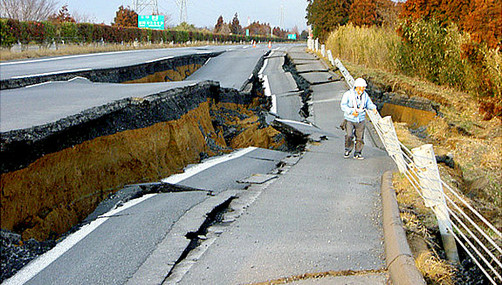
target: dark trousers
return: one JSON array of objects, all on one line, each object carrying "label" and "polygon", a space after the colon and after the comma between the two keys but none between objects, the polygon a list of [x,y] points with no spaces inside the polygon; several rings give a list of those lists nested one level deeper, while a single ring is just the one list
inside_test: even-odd
[{"label": "dark trousers", "polygon": [[358,123],[348,121],[347,120],[345,132],[346,130],[345,141],[345,150],[347,151],[351,151],[354,147],[354,136],[355,138],[355,153],[361,153],[364,145],[364,139],[365,121]]}]

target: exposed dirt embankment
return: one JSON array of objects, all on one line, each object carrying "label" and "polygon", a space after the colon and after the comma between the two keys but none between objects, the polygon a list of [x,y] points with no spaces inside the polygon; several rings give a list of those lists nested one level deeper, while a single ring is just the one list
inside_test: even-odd
[{"label": "exposed dirt embankment", "polygon": [[426,126],[438,113],[439,105],[433,101],[426,98],[418,97],[410,97],[399,93],[388,91],[383,91],[370,82],[369,87],[367,91],[378,108],[382,117],[391,116],[394,121],[406,123],[416,128]]},{"label": "exposed dirt embankment", "polygon": [[[66,232],[93,211],[100,201],[127,184],[141,182],[155,181],[181,171],[186,165],[199,162],[203,158],[237,148],[251,146],[280,149],[285,140],[280,133],[264,123],[260,99],[250,94],[242,94],[234,90],[222,89],[214,82],[205,82],[197,85],[140,99],[129,99],[102,107],[91,116],[77,120],[67,120],[69,125],[26,131],[21,137],[19,133],[11,134],[5,141],[2,133],[2,152],[10,150],[10,169],[3,171],[1,178],[1,228],[21,234],[24,240],[32,238],[43,240],[56,237]],[[22,163],[15,165],[16,156]],[[22,140],[25,147],[18,147]]]}]

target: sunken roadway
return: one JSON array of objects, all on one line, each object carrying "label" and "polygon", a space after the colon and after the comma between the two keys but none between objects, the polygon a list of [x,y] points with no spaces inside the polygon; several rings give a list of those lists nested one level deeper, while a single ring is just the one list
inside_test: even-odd
[{"label": "sunken roadway", "polygon": [[[281,46],[270,52],[265,45],[254,49],[241,47],[213,58],[188,80],[213,80],[243,91],[253,73],[264,80],[265,95],[272,97],[271,124],[312,138],[303,152],[294,154],[251,147],[224,156],[212,158],[186,168],[184,172],[151,184],[130,185],[118,193],[115,200],[103,203],[84,226],[61,241],[51,250],[31,262],[4,284],[248,284],[272,281],[299,284],[344,284],[351,281],[360,284],[387,284],[388,277],[385,267],[379,190],[381,174],[394,167],[386,154],[374,145],[368,134],[364,160],[343,159],[343,132],[335,128],[342,119],[338,104],[347,85],[325,69],[317,58],[305,52],[303,46]],[[282,69],[282,60],[287,56],[296,66],[303,62],[313,65],[311,75],[305,67],[300,75],[312,84],[307,113],[299,111],[305,107],[305,95],[292,75]],[[246,68],[237,64],[239,57],[245,57]],[[238,68],[241,77],[231,71]],[[92,84],[84,81],[72,83]]]}]

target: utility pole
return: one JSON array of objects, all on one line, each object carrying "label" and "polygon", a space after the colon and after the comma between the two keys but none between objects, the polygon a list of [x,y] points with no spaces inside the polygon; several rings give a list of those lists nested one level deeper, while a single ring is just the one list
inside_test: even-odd
[{"label": "utility pole", "polygon": [[280,15],[280,26],[283,30],[284,28],[284,4],[281,4]]},{"label": "utility pole", "polygon": [[185,22],[187,22],[187,17],[188,19],[187,12],[187,5],[186,0],[176,0],[176,4],[178,5],[180,12],[180,23]]},{"label": "utility pole", "polygon": [[156,0],[133,0],[133,8],[135,12],[139,15],[141,15],[146,8],[147,14],[150,10],[152,15],[157,15],[159,14],[158,5],[158,1]]}]

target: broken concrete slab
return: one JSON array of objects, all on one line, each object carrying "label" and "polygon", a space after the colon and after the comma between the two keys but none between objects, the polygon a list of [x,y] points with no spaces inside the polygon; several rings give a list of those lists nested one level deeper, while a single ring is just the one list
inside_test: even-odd
[{"label": "broken concrete slab", "polygon": [[302,77],[304,77],[306,81],[312,85],[330,83],[336,81],[340,81],[342,78],[338,75],[334,73],[330,72],[310,72],[308,73],[302,73]]},{"label": "broken concrete slab", "polygon": [[294,137],[304,137],[302,138],[311,137],[312,139],[319,140],[325,137],[334,137],[334,134],[325,131],[311,124],[306,123],[297,121],[281,119],[276,118],[272,123],[272,126],[287,135],[290,135]]},{"label": "broken concrete slab", "polygon": [[298,162],[302,157],[298,155],[292,155],[294,156],[289,156],[285,158],[282,160],[281,161],[283,164],[291,166],[297,164]]},{"label": "broken concrete slab", "polygon": [[319,61],[314,61],[311,63],[303,64],[295,66],[298,72],[298,73],[313,72],[328,72],[329,70],[329,68],[325,66]]},{"label": "broken concrete slab", "polygon": [[294,52],[288,52],[289,57],[293,60],[291,61],[300,60],[317,60],[317,58],[315,55],[308,53],[302,52],[298,52],[292,51]]},{"label": "broken concrete slab", "polygon": [[220,193],[216,196],[208,198],[185,213],[173,226],[167,234],[165,238],[160,242],[156,248],[148,257],[126,284],[161,284],[177,263],[188,248],[191,241],[185,236],[190,232],[196,233],[206,220],[207,216],[212,210],[236,197],[238,191],[233,190],[229,190]]},{"label": "broken concrete slab", "polygon": [[194,86],[199,82],[191,81],[139,84],[130,85],[111,83],[94,83],[87,79],[80,77],[67,81],[49,82],[24,88],[5,90],[1,92],[0,118],[2,123],[0,129],[1,132],[23,129],[46,124],[80,113],[91,108],[100,106],[124,99],[129,98],[142,98],[177,88],[183,88],[189,86]]},{"label": "broken concrete slab", "polygon": [[270,89],[270,93],[273,94],[280,94],[294,91],[298,91],[298,87],[291,73],[287,72],[282,72],[284,73],[274,73],[267,75],[268,82]]},{"label": "broken concrete slab", "polygon": [[283,119],[287,119],[296,121],[300,121],[305,118],[303,118],[300,113],[303,104],[301,97],[302,92],[291,92],[287,93],[274,95],[275,99],[275,104],[274,109],[276,113],[279,117]]},{"label": "broken concrete slab", "polygon": [[297,66],[300,66],[301,65],[313,63],[319,61],[316,59],[297,59],[293,61],[293,59],[290,60]]},{"label": "broken concrete slab", "polygon": [[258,184],[262,184],[278,177],[277,175],[265,174],[254,174],[244,179],[238,180],[239,183]]}]

